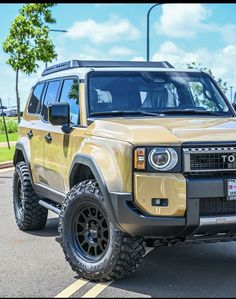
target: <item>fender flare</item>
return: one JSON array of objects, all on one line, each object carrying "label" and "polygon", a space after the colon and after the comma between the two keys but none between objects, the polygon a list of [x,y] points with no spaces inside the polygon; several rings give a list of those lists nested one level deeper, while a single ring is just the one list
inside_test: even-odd
[{"label": "fender flare", "polygon": [[74,157],[69,173],[70,185],[71,187],[71,181],[78,164],[81,164],[86,166],[89,167],[95,178],[99,186],[101,192],[104,199],[104,202],[109,214],[111,220],[115,225],[119,226],[116,218],[113,206],[111,202],[111,200],[109,192],[104,178],[95,160],[89,155],[81,153],[82,154],[78,154]]},{"label": "fender flare", "polygon": [[30,163],[28,159],[26,151],[24,146],[23,143],[19,142],[17,142],[15,146],[15,151],[13,159],[13,165],[16,166],[17,162],[17,158],[18,152],[21,152],[27,165],[29,171],[29,175],[31,184],[33,187],[34,189],[34,185],[33,183],[31,170]]}]

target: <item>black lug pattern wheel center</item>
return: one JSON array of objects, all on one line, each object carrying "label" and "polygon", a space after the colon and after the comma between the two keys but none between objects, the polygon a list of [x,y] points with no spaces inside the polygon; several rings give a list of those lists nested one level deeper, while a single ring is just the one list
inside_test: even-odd
[{"label": "black lug pattern wheel center", "polygon": [[74,239],[76,248],[79,254],[85,259],[90,261],[94,261],[98,260],[105,254],[107,247],[109,239],[109,235],[108,224],[107,220],[104,214],[96,205],[92,205],[84,207],[79,211],[74,218],[74,224],[73,226],[74,230],[73,235],[74,233]]}]

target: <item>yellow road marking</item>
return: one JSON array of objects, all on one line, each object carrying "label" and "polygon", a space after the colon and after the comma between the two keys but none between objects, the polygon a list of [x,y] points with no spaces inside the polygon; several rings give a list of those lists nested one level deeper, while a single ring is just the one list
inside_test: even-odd
[{"label": "yellow road marking", "polygon": [[145,256],[151,252],[154,248],[155,247],[148,247],[147,246],[146,251],[144,255]]},{"label": "yellow road marking", "polygon": [[77,280],[68,287],[61,292],[57,295],[56,294],[55,298],[68,298],[81,288],[87,283],[90,281],[81,278]]},{"label": "yellow road marking", "polygon": [[[76,292],[81,288],[87,283],[90,281],[80,278],[65,289],[57,295],[56,294],[55,298],[68,298]],[[82,298],[94,298],[100,294],[104,289],[112,283],[115,281],[110,281],[108,282],[98,283],[83,295]],[[146,248],[145,256],[151,252],[154,248],[150,247]]]},{"label": "yellow road marking", "polygon": [[[108,281],[110,282],[99,283],[98,282],[95,286],[82,296],[82,298],[94,298],[98,296],[104,289],[112,283],[115,281]],[[146,251],[144,255],[145,256],[151,252],[154,248],[153,247],[150,247],[146,248]]]},{"label": "yellow road marking", "polygon": [[94,298],[98,296],[105,288],[113,282],[114,281],[108,281],[110,282],[97,283],[95,286],[82,296],[82,298]]},{"label": "yellow road marking", "polygon": [[9,171],[14,170],[14,167],[10,167],[12,168],[0,169],[0,173],[4,172],[8,172]]}]

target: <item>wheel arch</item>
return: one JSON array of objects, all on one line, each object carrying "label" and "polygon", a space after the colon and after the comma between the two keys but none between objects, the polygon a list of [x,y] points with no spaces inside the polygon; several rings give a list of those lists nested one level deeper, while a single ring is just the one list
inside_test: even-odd
[{"label": "wheel arch", "polygon": [[32,186],[34,187],[33,183],[31,170],[29,158],[27,154],[27,152],[23,143],[19,142],[17,142],[15,147],[15,151],[13,159],[13,165],[15,166],[20,162],[25,162],[27,166],[29,171],[30,179]]},{"label": "wheel arch", "polygon": [[[78,183],[83,180],[83,178],[87,179],[94,178],[97,182],[99,186],[101,192],[104,199],[105,204],[111,218],[112,222],[117,224],[117,222],[114,211],[111,201],[107,185],[101,171],[98,166],[95,160],[90,156],[86,154],[77,154],[74,158],[70,169],[69,176],[69,180],[70,190],[75,184],[75,182]],[[78,175],[79,174],[81,169],[86,172],[85,173],[84,172],[78,180],[77,174]],[[90,177],[85,177],[88,175]]]}]

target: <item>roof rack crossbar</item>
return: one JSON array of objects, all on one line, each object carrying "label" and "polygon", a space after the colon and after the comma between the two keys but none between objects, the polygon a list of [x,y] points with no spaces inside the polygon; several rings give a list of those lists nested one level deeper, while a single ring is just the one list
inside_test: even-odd
[{"label": "roof rack crossbar", "polygon": [[154,62],[136,61],[107,61],[85,60],[69,60],[71,61],[64,62],[54,65],[48,67],[43,71],[42,76],[61,71],[75,68],[84,67],[92,67],[96,68],[105,67],[135,67],[166,68],[174,68],[169,62],[165,61]]}]

